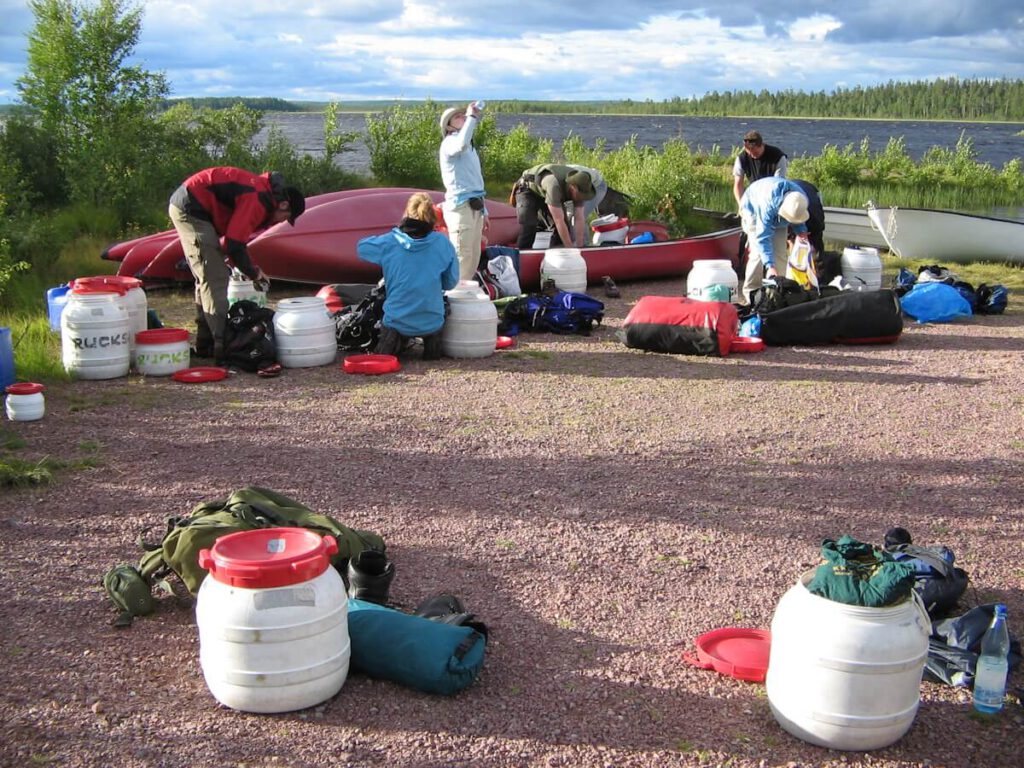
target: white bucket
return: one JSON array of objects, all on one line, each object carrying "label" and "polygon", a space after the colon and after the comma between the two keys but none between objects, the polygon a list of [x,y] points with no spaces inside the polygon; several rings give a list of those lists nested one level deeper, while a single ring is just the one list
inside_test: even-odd
[{"label": "white bucket", "polygon": [[278,360],[282,366],[292,368],[322,366],[334,362],[337,352],[336,326],[327,309],[325,299],[314,296],[284,299],[278,302],[274,316],[275,340]]},{"label": "white bucket", "polygon": [[910,729],[918,708],[921,679],[928,650],[931,623],[916,594],[895,606],[876,608],[847,605],[812,594],[806,587],[814,574],[808,573],[781,597],[771,624],[771,648],[766,680],[767,696],[775,718],[786,731],[807,742],[832,749],[861,751],[882,748],[895,742]]},{"label": "white bucket", "polygon": [[74,288],[61,316],[62,360],[65,370],[81,379],[109,379],[127,375],[131,363],[130,342],[131,333],[129,317],[121,296],[116,293],[98,291],[94,289]]},{"label": "white bucket", "polygon": [[479,286],[474,283],[461,282],[456,288],[447,292],[450,311],[442,331],[441,344],[443,354],[452,358],[480,358],[489,356],[494,353],[497,340],[498,317],[496,308]]},{"label": "white bucket", "polygon": [[548,279],[553,279],[557,288],[564,291],[579,292],[585,292],[587,285],[587,264],[578,248],[552,248],[546,250],[540,266],[540,275],[541,285]]},{"label": "white bucket", "polygon": [[72,290],[75,287],[114,291],[125,308],[129,318],[130,332],[130,350],[134,353],[135,345],[135,334],[148,329],[148,302],[142,286],[142,281],[134,277],[111,275],[103,275],[79,278],[71,281]]},{"label": "white bucket", "polygon": [[245,300],[252,301],[262,308],[267,306],[267,294],[257,289],[252,281],[244,278],[240,279],[235,278],[231,278],[228,283],[227,295],[229,307],[238,301]]},{"label": "white bucket", "polygon": [[7,417],[12,421],[29,421],[41,419],[45,413],[45,401],[42,393],[44,388],[42,384],[31,382],[18,382],[6,387],[6,398],[5,409]]},{"label": "white bucket", "polygon": [[346,680],[352,650],[348,633],[346,588],[338,572],[330,565],[329,558],[339,550],[334,539],[303,528],[272,528],[247,531],[220,537],[210,550],[200,551],[199,564],[211,572],[202,582],[197,596],[196,615],[200,641],[200,664],[209,690],[220,703],[237,710],[262,713],[285,712],[314,706],[337,694]]},{"label": "white bucket", "polygon": [[738,278],[730,261],[723,259],[695,260],[686,280],[687,294],[688,298],[704,301],[711,298],[705,294],[713,286],[723,285],[729,290],[728,302],[736,298],[738,287]]},{"label": "white bucket", "polygon": [[608,243],[619,244],[625,244],[629,229],[629,219],[620,218],[615,214],[609,214],[595,219],[591,222],[591,228],[594,232],[593,241],[594,246]]},{"label": "white bucket", "polygon": [[843,277],[853,290],[880,290],[882,281],[882,263],[877,249],[872,247],[845,247],[841,259],[841,269]]},{"label": "white bucket", "polygon": [[134,364],[138,373],[147,376],[167,376],[189,367],[190,357],[188,330],[176,328],[160,328],[140,332],[136,336],[136,346],[134,354]]}]

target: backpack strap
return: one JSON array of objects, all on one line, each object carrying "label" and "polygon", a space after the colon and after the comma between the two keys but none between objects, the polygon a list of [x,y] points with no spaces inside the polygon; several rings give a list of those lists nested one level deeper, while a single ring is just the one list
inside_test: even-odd
[{"label": "backpack strap", "polygon": [[945,578],[952,578],[954,575],[954,566],[933,551],[928,549],[911,544],[902,544],[889,551],[896,552],[905,554],[909,557],[921,560],[926,563],[939,573]]}]

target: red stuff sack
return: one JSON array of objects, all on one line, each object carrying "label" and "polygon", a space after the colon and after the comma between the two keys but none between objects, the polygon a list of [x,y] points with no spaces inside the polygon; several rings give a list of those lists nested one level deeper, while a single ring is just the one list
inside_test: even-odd
[{"label": "red stuff sack", "polygon": [[727,356],[732,340],[738,334],[739,322],[736,308],[728,302],[706,302],[680,297],[658,296],[644,296],[634,306],[625,320],[619,337],[627,347],[665,353],[707,356]]}]

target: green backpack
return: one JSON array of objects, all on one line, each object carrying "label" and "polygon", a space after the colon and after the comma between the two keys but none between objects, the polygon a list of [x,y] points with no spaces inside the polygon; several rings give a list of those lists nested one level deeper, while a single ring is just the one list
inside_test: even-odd
[{"label": "green backpack", "polygon": [[[198,565],[198,553],[203,549],[210,549],[218,538],[231,533],[270,527],[300,527],[312,530],[322,535],[333,535],[337,542],[339,551],[331,559],[331,564],[345,577],[348,559],[367,549],[385,552],[385,543],[378,534],[344,526],[328,516],[317,513],[289,498],[268,489],[251,486],[235,492],[226,498],[200,503],[185,517],[168,518],[166,532],[160,544],[143,545],[147,551],[140,560],[137,572],[148,588],[171,572],[180,578],[190,593],[196,595],[207,572]],[[131,586],[133,597],[137,598],[138,585],[133,578],[125,578],[124,566],[117,566],[104,577],[104,587],[123,615],[143,615],[153,608],[129,599],[122,592]],[[139,612],[133,611],[132,605],[139,605]]]}]

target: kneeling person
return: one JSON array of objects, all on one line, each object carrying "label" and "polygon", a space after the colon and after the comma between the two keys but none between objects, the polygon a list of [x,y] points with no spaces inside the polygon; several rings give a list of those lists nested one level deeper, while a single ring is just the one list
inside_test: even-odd
[{"label": "kneeling person", "polygon": [[357,245],[357,254],[362,260],[379,265],[382,269],[386,290],[381,334],[375,349],[375,353],[398,355],[412,337],[422,337],[424,345],[423,359],[434,360],[441,358],[441,332],[445,322],[444,291],[455,287],[459,279],[459,264],[454,247],[444,234],[434,231],[436,215],[431,197],[424,193],[415,193],[409,198],[403,220],[387,234],[363,238]]}]

